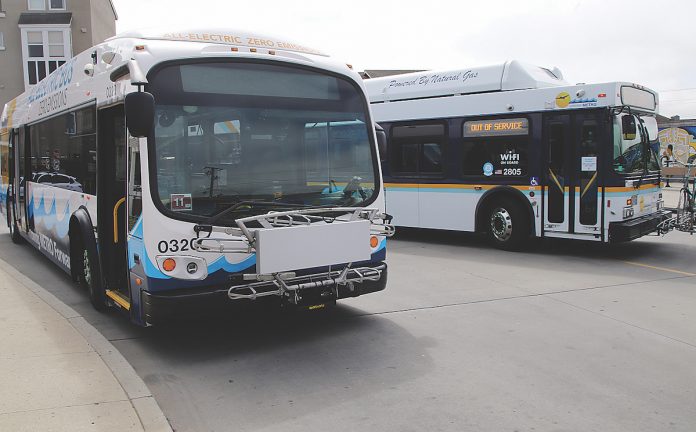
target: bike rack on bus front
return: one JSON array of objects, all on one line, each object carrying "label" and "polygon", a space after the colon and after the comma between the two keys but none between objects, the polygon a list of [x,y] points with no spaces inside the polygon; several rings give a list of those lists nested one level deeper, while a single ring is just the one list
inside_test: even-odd
[{"label": "bike rack on bus front", "polygon": [[[371,222],[371,234],[376,235],[383,235],[389,237],[394,234],[395,228],[391,224],[392,216],[382,213],[378,209],[370,208],[340,207],[329,207],[276,212],[271,212],[260,215],[237,219],[236,222],[237,228],[202,224],[195,225],[194,230],[197,236],[192,246],[194,250],[201,252],[228,253],[240,253],[247,254],[255,252],[254,243],[255,243],[254,228],[247,226],[251,223],[257,222],[262,228],[278,228],[305,225],[321,222],[328,223],[337,223],[361,220],[367,220]],[[338,217],[328,217],[324,214],[344,213]],[[227,236],[222,238],[211,237],[214,233]]]},{"label": "bike rack on bus front", "polygon": [[[192,244],[193,249],[200,252],[221,253],[237,253],[248,254],[256,252],[256,240],[255,231],[260,229],[284,228],[304,225],[341,223],[365,220],[370,221],[370,235],[392,236],[396,230],[391,223],[392,217],[373,208],[337,207],[272,212],[236,220],[237,228],[198,224],[194,227],[197,237]],[[244,275],[245,280],[251,280],[255,282],[229,287],[228,296],[231,300],[245,299],[250,300],[272,295],[286,297],[295,304],[301,299],[300,291],[305,289],[323,287],[331,288],[337,299],[339,286],[347,286],[349,291],[353,292],[355,284],[370,281],[379,281],[387,265],[382,264],[374,267],[366,267],[352,268],[352,263],[348,263],[343,269],[307,275],[296,276],[295,272],[281,272],[269,274],[250,274]],[[259,227],[249,226],[255,224]]]}]

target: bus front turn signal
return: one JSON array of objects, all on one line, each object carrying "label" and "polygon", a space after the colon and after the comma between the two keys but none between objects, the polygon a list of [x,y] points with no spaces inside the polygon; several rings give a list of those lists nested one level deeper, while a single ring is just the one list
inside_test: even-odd
[{"label": "bus front turn signal", "polygon": [[166,258],[162,263],[162,267],[164,271],[169,272],[173,271],[176,267],[176,262],[175,260],[171,258]]}]

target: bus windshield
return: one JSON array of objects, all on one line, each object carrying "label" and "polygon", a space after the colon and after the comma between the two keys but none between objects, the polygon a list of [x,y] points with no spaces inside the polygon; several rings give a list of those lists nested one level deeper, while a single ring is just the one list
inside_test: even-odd
[{"label": "bus windshield", "polygon": [[[622,133],[622,117],[631,115],[625,113],[614,117],[613,132],[614,130],[614,149],[613,153],[614,161],[613,165],[616,173],[623,174],[640,174],[646,171],[658,171],[659,167],[656,156],[654,146],[650,145],[646,146],[645,143],[655,139],[651,133],[645,134],[651,130],[654,122],[656,130],[656,124],[653,117],[644,117],[643,122],[646,126],[645,129],[639,126],[639,121],[636,117],[635,122],[637,126],[635,133],[629,135]],[[648,152],[647,156],[645,153],[646,149]]]},{"label": "bus windshield", "polygon": [[375,156],[365,100],[358,87],[343,79],[315,71],[265,63],[216,62],[165,66],[155,74],[149,87],[156,100],[156,121],[154,133],[149,142],[154,196],[166,210],[204,217],[214,216],[235,205],[235,210],[226,216],[231,219],[268,212],[270,204],[273,210],[322,206],[356,206],[370,204],[377,188]]}]

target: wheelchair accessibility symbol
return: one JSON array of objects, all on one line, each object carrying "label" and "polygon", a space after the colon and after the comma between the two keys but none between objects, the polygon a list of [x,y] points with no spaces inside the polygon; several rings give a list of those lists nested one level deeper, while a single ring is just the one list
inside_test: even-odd
[{"label": "wheelchair accessibility symbol", "polygon": [[539,181],[538,177],[531,177],[530,184],[532,186],[537,186],[539,185]]}]

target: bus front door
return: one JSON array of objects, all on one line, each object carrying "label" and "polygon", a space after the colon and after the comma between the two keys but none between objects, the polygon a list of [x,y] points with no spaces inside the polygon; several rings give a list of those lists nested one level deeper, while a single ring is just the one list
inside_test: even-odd
[{"label": "bus front door", "polygon": [[99,130],[97,145],[97,196],[98,210],[99,251],[101,259],[103,280],[106,284],[106,295],[117,304],[126,309],[130,309],[130,293],[127,260],[127,230],[126,211],[127,153],[126,149],[127,141],[123,104],[99,110],[98,114]]},{"label": "bus front door", "polygon": [[571,219],[572,212],[571,207],[572,202],[571,198],[572,192],[570,187],[571,183],[570,172],[571,130],[570,115],[555,115],[546,117],[544,126],[545,140],[543,163],[545,164],[544,189],[544,233],[570,233],[572,228]]},{"label": "bus front door", "polygon": [[601,136],[600,117],[591,112],[576,114],[574,131],[575,145],[574,159],[572,167],[574,175],[575,203],[575,213],[574,222],[576,234],[591,235],[597,240],[602,240],[602,231],[601,226],[602,194],[601,185],[602,179],[600,168],[600,142]]},{"label": "bus front door", "polygon": [[29,166],[27,154],[29,149],[28,142],[27,129],[22,127],[13,133],[13,146],[16,147],[14,166],[14,181],[13,185],[14,203],[14,214],[17,221],[17,226],[21,231],[26,233],[28,230],[28,226],[26,218],[27,210],[27,205],[28,183],[30,174],[28,170]]},{"label": "bus front door", "polygon": [[547,115],[544,122],[544,158],[543,165],[545,170],[544,183],[544,234],[552,237],[578,237],[601,240],[601,179],[599,173],[599,141],[601,132],[599,118],[592,113],[577,113],[575,114],[555,114]]}]

